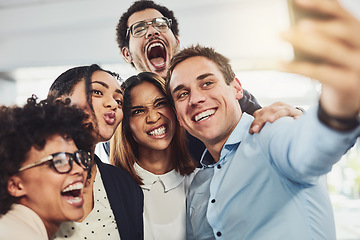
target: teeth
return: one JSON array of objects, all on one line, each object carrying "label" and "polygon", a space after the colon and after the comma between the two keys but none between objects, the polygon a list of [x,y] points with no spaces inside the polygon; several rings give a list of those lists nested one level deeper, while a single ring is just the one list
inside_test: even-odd
[{"label": "teeth", "polygon": [[161,135],[166,133],[166,129],[163,125],[162,127],[156,129],[150,132],[149,131],[149,135]]},{"label": "teeth", "polygon": [[63,193],[75,190],[78,190],[83,189],[83,183],[80,182],[70,185],[62,191]]},{"label": "teeth", "polygon": [[158,43],[154,43],[150,44],[150,46],[148,48],[148,52],[150,52],[150,51],[153,47],[160,46],[158,47],[164,48],[162,44]]},{"label": "teeth", "polygon": [[195,116],[195,121],[198,121],[203,120],[209,117],[215,113],[215,110],[211,109],[212,110],[207,110]]},{"label": "teeth", "polygon": [[67,200],[68,202],[72,204],[81,202],[82,200],[82,198],[80,197],[76,197],[68,199]]}]

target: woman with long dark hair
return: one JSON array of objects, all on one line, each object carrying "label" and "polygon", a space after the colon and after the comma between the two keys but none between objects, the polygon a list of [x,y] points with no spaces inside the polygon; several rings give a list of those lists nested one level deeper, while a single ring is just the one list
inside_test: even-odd
[{"label": "woman with long dark hair", "polygon": [[144,72],[127,79],[122,86],[124,93],[124,102],[123,106],[124,118],[111,141],[110,162],[115,165],[126,169],[133,177],[143,190],[144,196],[144,233],[145,239],[185,239],[186,228],[185,223],[185,200],[188,189],[194,174],[195,166],[187,150],[185,132],[178,122],[174,111],[165,93],[165,80],[154,73]]}]

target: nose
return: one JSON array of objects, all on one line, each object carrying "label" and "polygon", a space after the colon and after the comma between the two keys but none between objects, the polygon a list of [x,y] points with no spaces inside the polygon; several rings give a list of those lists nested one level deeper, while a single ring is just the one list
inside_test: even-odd
[{"label": "nose", "polygon": [[158,111],[153,109],[149,109],[148,112],[146,119],[147,122],[149,123],[153,123],[157,122],[160,118],[160,115]]},{"label": "nose", "polygon": [[189,105],[196,105],[200,103],[203,103],[206,99],[205,95],[199,90],[193,90],[188,94],[190,94],[189,99]]},{"label": "nose", "polygon": [[105,99],[104,102],[104,106],[105,108],[109,108],[113,110],[115,110],[118,106],[118,104],[116,100],[113,97],[109,97]]},{"label": "nose", "polygon": [[70,173],[73,175],[83,175],[85,170],[74,160],[72,163],[72,169]]},{"label": "nose", "polygon": [[148,28],[146,35],[146,38],[149,38],[153,36],[158,36],[160,35],[159,31],[152,26],[152,24],[150,24],[149,23]]}]

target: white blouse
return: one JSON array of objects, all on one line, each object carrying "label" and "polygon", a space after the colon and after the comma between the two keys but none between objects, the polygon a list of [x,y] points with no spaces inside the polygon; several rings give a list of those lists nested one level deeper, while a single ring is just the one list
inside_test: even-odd
[{"label": "white blouse", "polygon": [[144,225],[144,240],[186,240],[186,196],[195,173],[189,175],[183,176],[174,170],[171,171],[162,175],[156,175],[142,168],[135,162],[134,167],[138,174],[143,180],[144,185],[141,185],[144,195],[144,211],[143,215]]},{"label": "white blouse", "polygon": [[62,239],[87,240],[91,239],[112,240],[119,240],[120,238],[115,219],[101,178],[99,169],[97,169],[93,187],[94,207],[88,216],[81,222],[66,222],[61,224],[60,228],[53,239]]},{"label": "white blouse", "polygon": [[13,204],[11,210],[4,215],[0,216],[0,240],[22,240],[24,239],[29,240],[49,240],[45,226],[40,217],[31,209],[23,205],[19,204]]}]

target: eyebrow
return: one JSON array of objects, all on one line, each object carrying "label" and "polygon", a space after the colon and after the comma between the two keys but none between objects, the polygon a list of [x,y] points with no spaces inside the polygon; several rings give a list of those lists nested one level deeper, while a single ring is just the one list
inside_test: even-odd
[{"label": "eyebrow", "polygon": [[[214,74],[212,73],[207,73],[203,74],[200,75],[195,79],[199,81],[204,79],[210,76],[214,76]],[[181,84],[179,85],[171,92],[174,93],[178,91],[180,91],[180,90],[185,88],[185,85]]]},{"label": "eyebrow", "polygon": [[155,100],[153,104],[155,104],[164,100],[166,100],[166,98],[165,97],[161,97],[156,99]]},{"label": "eyebrow", "polygon": [[214,76],[214,74],[212,73],[208,73],[200,75],[195,79],[198,80],[202,80],[208,77],[209,76]]},{"label": "eyebrow", "polygon": [[[92,82],[91,83],[91,84],[96,83],[101,85],[105,87],[105,88],[109,88],[109,87],[105,82],[99,81],[94,81]],[[118,89],[115,90],[115,92],[122,94],[123,94],[122,90],[118,88]]]},{"label": "eyebrow", "polygon": [[[161,98],[156,98],[152,104],[155,105],[155,104],[164,100],[167,100],[166,97],[159,97]],[[147,107],[145,106],[133,106],[131,107],[132,111],[134,109],[141,109]],[[145,104],[148,105],[150,104]]]},{"label": "eyebrow", "polygon": [[173,94],[176,93],[176,92],[181,90],[185,88],[186,87],[182,84],[179,85],[175,88],[174,89],[172,92]]},{"label": "eyebrow", "polygon": [[133,106],[133,108],[132,106],[130,110],[142,109],[146,108],[143,106]]}]

